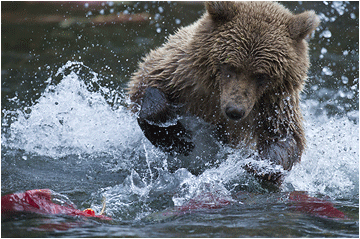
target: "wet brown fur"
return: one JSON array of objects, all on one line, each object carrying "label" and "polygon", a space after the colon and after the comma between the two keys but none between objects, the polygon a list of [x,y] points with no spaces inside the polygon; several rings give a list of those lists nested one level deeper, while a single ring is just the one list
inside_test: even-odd
[{"label": "wet brown fur", "polygon": [[[134,111],[138,111],[145,89],[150,86],[158,88],[167,95],[172,102],[185,105],[187,112],[202,118],[206,121],[218,127],[222,134],[232,145],[237,146],[240,141],[248,143],[256,142],[258,149],[266,148],[279,135],[292,134],[299,152],[288,152],[298,154],[299,161],[305,146],[305,137],[302,123],[303,119],[299,106],[299,95],[305,83],[309,66],[308,47],[305,39],[319,24],[318,18],[313,11],[308,11],[295,15],[278,3],[270,2],[207,2],[206,6],[207,12],[196,22],[189,26],[179,29],[175,34],[170,36],[165,44],[159,48],[151,51],[139,65],[138,69],[133,75],[129,85],[129,93]],[[246,115],[243,119],[238,121],[231,120],[224,114],[224,108],[230,104],[244,108]],[[280,162],[286,170],[292,168],[292,163]]]}]

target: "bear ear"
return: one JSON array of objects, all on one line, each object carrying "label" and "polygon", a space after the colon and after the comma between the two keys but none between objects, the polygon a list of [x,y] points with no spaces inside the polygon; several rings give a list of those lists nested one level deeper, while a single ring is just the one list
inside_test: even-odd
[{"label": "bear ear", "polygon": [[313,32],[319,24],[320,22],[319,18],[315,13],[314,11],[306,11],[302,13],[295,15],[293,19],[292,19],[289,27],[290,37],[295,40],[303,40]]},{"label": "bear ear", "polygon": [[237,12],[237,9],[234,2],[227,1],[223,2],[222,2],[208,1],[210,2],[205,2],[205,6],[207,11],[210,15],[213,20],[219,22],[226,22],[232,20],[235,16]]}]

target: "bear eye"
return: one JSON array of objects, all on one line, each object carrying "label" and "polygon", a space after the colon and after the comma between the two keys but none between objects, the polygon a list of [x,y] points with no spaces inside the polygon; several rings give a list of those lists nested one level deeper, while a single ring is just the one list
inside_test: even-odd
[{"label": "bear eye", "polygon": [[259,85],[263,85],[266,84],[269,78],[270,77],[266,74],[262,73],[258,74],[257,74],[253,77],[257,80],[256,81]]},{"label": "bear eye", "polygon": [[222,73],[225,78],[231,78],[235,76],[236,74],[236,68],[232,66],[227,66],[222,69]]}]

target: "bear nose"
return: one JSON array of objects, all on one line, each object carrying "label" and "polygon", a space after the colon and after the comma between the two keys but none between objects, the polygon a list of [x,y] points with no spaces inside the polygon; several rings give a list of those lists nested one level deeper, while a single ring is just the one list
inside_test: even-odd
[{"label": "bear nose", "polygon": [[226,115],[231,119],[234,120],[239,120],[245,116],[245,111],[244,109],[232,106],[227,106],[225,110]]}]

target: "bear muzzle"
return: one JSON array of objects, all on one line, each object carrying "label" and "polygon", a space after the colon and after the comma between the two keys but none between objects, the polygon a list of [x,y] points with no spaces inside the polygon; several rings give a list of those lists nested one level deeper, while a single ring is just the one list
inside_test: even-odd
[{"label": "bear muzzle", "polygon": [[231,105],[227,105],[225,109],[225,113],[228,118],[235,121],[240,120],[246,115],[246,110],[244,108],[238,107]]}]

